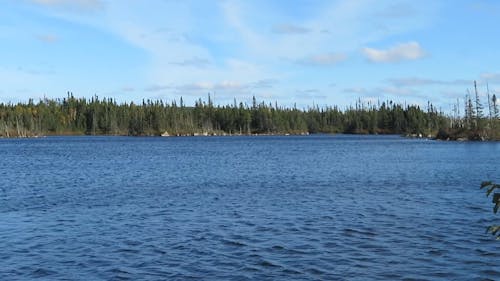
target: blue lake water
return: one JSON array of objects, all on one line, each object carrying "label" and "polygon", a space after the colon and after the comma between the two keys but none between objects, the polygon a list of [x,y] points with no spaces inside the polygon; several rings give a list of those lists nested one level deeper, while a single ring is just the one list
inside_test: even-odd
[{"label": "blue lake water", "polygon": [[53,137],[37,139],[0,139],[0,280],[352,280],[500,280],[500,242],[485,232],[486,226],[500,221],[500,215],[493,215],[491,201],[479,188],[480,182],[488,179],[500,181],[500,143],[468,143],[407,139],[396,136],[340,136],[153,138],[112,137]]}]

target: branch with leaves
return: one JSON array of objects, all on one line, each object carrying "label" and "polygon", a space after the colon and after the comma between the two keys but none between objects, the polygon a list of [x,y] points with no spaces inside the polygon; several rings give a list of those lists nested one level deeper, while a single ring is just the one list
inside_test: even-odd
[{"label": "branch with leaves", "polygon": [[[496,189],[500,189],[500,184],[496,184],[490,181],[486,181],[481,183],[481,185],[480,189],[486,188],[486,195],[487,197],[491,195],[493,193],[492,198],[493,196],[493,198],[492,202],[495,204],[493,210],[495,214],[498,212],[500,205],[500,193],[494,192]],[[489,232],[496,237],[497,240],[500,240],[500,225],[494,225],[488,227],[486,232],[488,233]]]}]

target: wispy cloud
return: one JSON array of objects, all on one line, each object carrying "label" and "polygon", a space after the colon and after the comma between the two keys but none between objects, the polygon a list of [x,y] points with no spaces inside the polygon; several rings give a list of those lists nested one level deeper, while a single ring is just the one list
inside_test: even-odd
[{"label": "wispy cloud", "polygon": [[173,86],[166,85],[162,85],[154,84],[156,85],[152,85],[145,88],[144,91],[151,92],[156,92],[171,89],[172,87]]},{"label": "wispy cloud", "polygon": [[415,97],[427,99],[429,97],[419,94],[418,90],[408,88],[391,86],[379,86],[381,87],[367,88],[362,87],[356,88],[347,88],[343,90],[344,93],[353,94],[359,97],[368,97],[385,98],[389,97],[394,98],[398,98],[405,97],[403,98]]},{"label": "wispy cloud", "polygon": [[277,25],[273,26],[272,30],[274,33],[281,34],[304,34],[309,33],[312,31],[308,28],[292,24],[279,24],[281,25]]},{"label": "wispy cloud", "polygon": [[398,3],[394,3],[386,7],[384,7],[379,11],[375,13],[376,16],[381,17],[385,19],[389,18],[392,19],[407,18],[415,16],[417,12],[411,2],[403,3],[405,2],[400,2]]},{"label": "wispy cloud", "polygon": [[247,88],[247,85],[245,85],[239,82],[235,81],[223,81],[213,85],[213,89],[218,90],[237,90],[245,88]]},{"label": "wispy cloud", "polygon": [[[145,49],[151,56],[151,84],[170,85],[178,85],[176,91],[214,91],[218,83],[201,83],[198,81],[241,81],[237,91],[255,92],[253,90],[271,87],[266,83],[257,83],[251,86],[248,81],[264,80],[268,77],[276,77],[288,84],[293,84],[298,82],[286,80],[295,75],[293,71],[300,66],[317,67],[318,72],[346,61],[350,53],[371,42],[376,42],[389,34],[400,34],[400,29],[382,34],[365,20],[374,13],[372,7],[385,6],[374,3],[362,4],[355,1],[324,2],[316,14],[306,19],[276,18],[264,9],[268,5],[234,1],[221,1],[216,7],[215,15],[220,14],[216,28],[220,25],[220,29],[205,30],[192,24],[200,16],[189,9],[189,4],[170,4],[176,1],[168,1],[169,5],[162,2],[163,8],[171,10],[177,7],[179,11],[163,24],[154,27],[138,25],[131,20],[131,24],[114,18],[113,29],[135,45]],[[255,24],[255,19],[249,16],[256,10],[264,10],[261,15],[264,23],[267,19],[267,24]],[[167,40],[168,34],[180,34],[189,39],[172,42]],[[272,89],[282,95],[291,90],[286,88],[285,83],[281,83],[279,87]],[[207,33],[202,36],[194,34],[202,30]],[[408,20],[402,17],[390,23]],[[157,15],[153,13],[149,18],[154,19]],[[223,90],[229,87],[217,87]],[[114,9],[109,5],[109,11]]]},{"label": "wispy cloud", "polygon": [[184,84],[180,84],[170,88],[177,94],[192,95],[198,96],[206,92],[216,92],[219,96],[230,97],[238,96],[253,93],[251,94],[255,94],[261,90],[269,89],[278,83],[278,80],[269,78],[250,82],[242,82],[235,80],[227,80],[215,82],[210,82],[204,81],[188,83]]},{"label": "wispy cloud", "polygon": [[250,84],[251,89],[252,88],[259,89],[267,88],[271,88],[279,82],[279,80],[267,78],[269,79],[265,79],[259,80]]},{"label": "wispy cloud", "polygon": [[498,2],[494,1],[474,1],[469,3],[469,9],[474,12],[485,14],[489,16],[497,16],[500,12],[500,6]]},{"label": "wispy cloud", "polygon": [[399,87],[416,86],[439,85],[469,85],[473,82],[472,81],[463,79],[458,79],[449,81],[424,78],[414,77],[409,77],[405,78],[395,78],[387,79],[388,82],[395,86]]},{"label": "wispy cloud", "polygon": [[323,94],[322,94],[320,89],[312,88],[308,89],[300,89],[296,90],[296,94],[297,93],[295,96],[296,98],[307,99],[323,99],[327,98],[327,96]]},{"label": "wispy cloud", "polygon": [[90,11],[94,11],[101,10],[104,6],[103,0],[30,0],[34,3],[43,6],[55,8],[76,9]]},{"label": "wispy cloud", "polygon": [[54,43],[58,41],[59,39],[59,37],[53,34],[40,34],[42,35],[37,35],[36,38],[40,41],[46,43]]},{"label": "wispy cloud", "polygon": [[356,87],[352,88],[348,88],[344,89],[343,90],[344,93],[361,94],[365,94],[369,93],[369,90],[363,87]]},{"label": "wispy cloud", "polygon": [[196,57],[193,58],[180,61],[172,62],[170,64],[179,66],[190,67],[204,68],[209,66],[211,64],[210,60],[202,58]]},{"label": "wispy cloud", "polygon": [[55,70],[51,68],[52,67],[39,65],[40,66],[34,66],[30,67],[22,66],[17,67],[17,71],[30,75],[51,75],[55,74]]},{"label": "wispy cloud", "polygon": [[135,90],[135,88],[130,86],[125,86],[121,88],[121,91],[126,92],[134,92]]},{"label": "wispy cloud", "polygon": [[304,89],[296,90],[297,93],[306,94],[315,94],[320,92],[320,90],[315,88],[311,88],[313,89]]},{"label": "wispy cloud", "polygon": [[[327,98],[329,97],[325,95],[320,93],[319,91],[315,91],[313,90],[315,89],[311,89],[307,90],[298,90],[296,95],[294,97],[297,99],[305,100],[309,100],[308,105],[309,104],[310,105],[309,101],[310,102],[312,100],[322,100]],[[312,90],[314,91],[310,91],[311,90]]]},{"label": "wispy cloud", "polygon": [[445,90],[444,91],[440,91],[441,95],[446,98],[449,99],[460,99],[464,97],[464,91],[463,91]]},{"label": "wispy cloud", "polygon": [[401,43],[387,49],[363,48],[363,53],[368,60],[372,62],[379,63],[391,63],[403,61],[408,60],[415,60],[423,58],[427,55],[423,48],[422,48],[418,42],[409,42],[407,43]]},{"label": "wispy cloud", "polygon": [[202,91],[228,91],[226,90],[238,91],[249,88],[247,84],[243,84],[237,81],[222,81],[217,83],[209,82],[197,82],[180,85],[174,88],[176,92],[185,92],[183,93],[197,92],[198,95]]},{"label": "wispy cloud", "polygon": [[[322,94],[312,91],[318,89],[330,93],[335,84],[331,84],[331,77],[337,77],[337,90],[360,85],[360,81],[350,81],[347,76],[351,77],[356,62],[350,58],[363,47],[380,47],[379,43],[391,38],[405,38],[409,32],[422,29],[433,16],[428,12],[436,9],[435,5],[413,5],[411,0],[402,0],[400,5],[395,5],[391,2],[370,0],[358,1],[318,1],[313,8],[297,14],[289,7],[283,6],[276,10],[278,4],[265,1],[187,1],[149,0],[146,6],[143,1],[127,0],[24,0],[44,8],[32,9],[56,19],[62,19],[61,24],[74,23],[78,26],[106,41],[102,46],[125,46],[122,50],[125,55],[134,53],[132,72],[139,74],[136,80],[125,79],[116,84],[113,89],[118,89],[134,80],[134,94],[188,95],[192,98],[215,92],[220,96],[257,96],[272,95],[288,101],[294,99],[297,89],[302,89],[300,94],[312,96]],[[417,42],[411,42],[394,46],[386,45],[379,49],[365,48],[363,52],[369,60],[376,62],[392,62],[415,59],[425,56],[425,52]],[[417,84],[438,83],[431,79],[418,81],[372,81],[392,77],[381,72],[376,78],[367,78],[366,85],[382,82],[395,88],[408,87],[418,88]],[[362,88],[349,88],[343,92],[364,96],[373,95],[376,86],[368,86],[369,90]],[[47,30],[54,30],[63,36],[60,40],[69,41],[65,30],[52,29],[50,25],[35,31],[43,33]],[[58,36],[37,36],[43,42],[57,42]],[[329,95],[328,98],[337,101],[351,95]],[[98,16],[84,11],[101,11]],[[392,27],[381,30],[380,25]],[[116,73],[123,73],[121,69],[115,69]]]},{"label": "wispy cloud", "polygon": [[399,87],[393,87],[387,86],[389,87],[381,87],[376,89],[376,91],[387,94],[391,95],[400,96],[410,96],[416,94],[416,91],[412,89],[405,88]]},{"label": "wispy cloud", "polygon": [[310,56],[307,57],[298,61],[300,64],[318,66],[330,66],[335,65],[347,59],[347,55],[346,54],[336,53],[327,53],[325,54],[321,54]]},{"label": "wispy cloud", "polygon": [[484,83],[500,83],[500,73],[482,73],[480,76],[481,81]]}]

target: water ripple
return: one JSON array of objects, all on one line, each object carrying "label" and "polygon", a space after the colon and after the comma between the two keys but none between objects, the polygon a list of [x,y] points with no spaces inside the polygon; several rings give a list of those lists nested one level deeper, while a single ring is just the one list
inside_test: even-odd
[{"label": "water ripple", "polygon": [[[497,263],[500,253],[500,245],[484,232],[485,226],[493,223],[490,204],[476,188],[478,182],[495,174],[497,144],[475,144],[461,145],[425,142],[394,137],[350,137],[313,136],[302,137],[170,139],[144,138],[52,138],[32,140],[0,140],[0,151],[5,161],[0,161],[0,279],[7,280],[320,280],[499,280],[500,276]],[[468,162],[473,155],[477,162],[473,166]]]}]

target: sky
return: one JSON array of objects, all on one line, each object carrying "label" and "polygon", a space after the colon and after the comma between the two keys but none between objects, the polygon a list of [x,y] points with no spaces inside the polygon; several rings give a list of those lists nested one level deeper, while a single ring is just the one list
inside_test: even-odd
[{"label": "sky", "polygon": [[500,0],[424,0],[420,1],[378,0],[182,0],[0,0],[0,102],[23,102],[31,98],[64,98],[69,91],[78,97],[109,97],[121,102],[138,102],[144,99],[180,100],[181,96],[187,105],[201,98],[205,100],[209,94],[216,104],[232,104],[234,100],[246,102],[256,99],[288,106],[297,105],[301,107],[330,105],[349,106],[360,100],[367,103],[390,100],[402,103],[424,105],[429,101],[447,111],[473,87],[473,80],[477,81],[480,94],[485,103],[487,86],[491,94],[500,92]]}]

